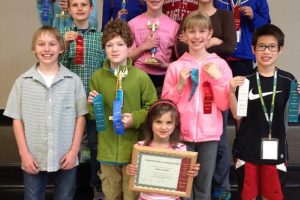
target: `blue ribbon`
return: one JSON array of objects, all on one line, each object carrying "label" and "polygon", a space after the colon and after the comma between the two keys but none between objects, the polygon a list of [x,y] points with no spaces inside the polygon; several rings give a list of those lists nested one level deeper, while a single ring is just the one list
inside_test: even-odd
[{"label": "blue ribbon", "polygon": [[298,112],[299,108],[300,96],[297,91],[297,87],[298,83],[295,81],[291,83],[290,90],[289,102],[288,111],[288,122],[298,122]]},{"label": "blue ribbon", "polygon": [[124,132],[124,128],[122,122],[122,114],[121,110],[122,111],[121,107],[122,105],[120,100],[119,99],[115,99],[113,105],[113,126],[115,131],[117,135],[123,135],[125,131]]},{"label": "blue ribbon", "polygon": [[116,94],[116,99],[120,100],[121,104],[121,107],[123,107],[123,90],[121,89],[117,89]]},{"label": "blue ribbon", "polygon": [[94,109],[94,113],[96,122],[97,131],[100,132],[104,132],[106,130],[105,119],[105,113],[104,109],[103,100],[102,94],[98,94],[93,100]]},{"label": "blue ribbon", "polygon": [[192,69],[191,72],[192,88],[191,93],[189,98],[189,102],[190,101],[195,93],[197,87],[199,82],[199,70],[197,69]]},{"label": "blue ribbon", "polygon": [[48,22],[49,18],[50,1],[51,0],[45,0],[43,1],[42,14],[42,21],[46,23]]}]

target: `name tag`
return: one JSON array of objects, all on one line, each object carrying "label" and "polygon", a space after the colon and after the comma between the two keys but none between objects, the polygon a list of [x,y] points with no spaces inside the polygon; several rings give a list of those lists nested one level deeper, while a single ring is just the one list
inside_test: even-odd
[{"label": "name tag", "polygon": [[270,138],[262,138],[261,143],[261,159],[268,160],[277,160],[278,158],[278,139],[274,138],[268,139]]}]

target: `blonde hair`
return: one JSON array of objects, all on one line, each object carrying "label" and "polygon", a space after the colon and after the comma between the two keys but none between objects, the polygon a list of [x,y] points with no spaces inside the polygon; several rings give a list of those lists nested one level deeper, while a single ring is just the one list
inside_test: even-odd
[{"label": "blonde hair", "polygon": [[182,30],[185,31],[188,29],[196,27],[211,29],[212,29],[212,26],[210,18],[205,12],[198,10],[191,12],[185,19],[183,23]]},{"label": "blonde hair", "polygon": [[47,33],[49,34],[58,41],[62,50],[65,50],[65,46],[64,41],[59,31],[55,28],[51,26],[44,26],[37,29],[37,30],[34,34],[32,39],[32,43],[31,48],[34,52],[35,48],[35,46],[38,39],[43,34]]}]

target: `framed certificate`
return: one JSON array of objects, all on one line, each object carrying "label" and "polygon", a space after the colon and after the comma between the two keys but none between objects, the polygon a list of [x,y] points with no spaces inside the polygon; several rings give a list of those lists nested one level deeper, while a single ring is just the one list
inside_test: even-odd
[{"label": "framed certificate", "polygon": [[134,145],[132,159],[132,164],[136,165],[138,170],[135,176],[130,177],[130,182],[129,188],[134,191],[154,193],[177,196],[189,197],[192,189],[193,177],[187,176],[187,171],[191,169],[196,163],[197,157],[197,152],[182,151],[165,149],[159,149],[147,146]]}]

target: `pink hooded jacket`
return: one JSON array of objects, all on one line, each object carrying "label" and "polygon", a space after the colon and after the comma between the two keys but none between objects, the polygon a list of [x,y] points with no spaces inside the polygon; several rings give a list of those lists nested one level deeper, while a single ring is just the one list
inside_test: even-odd
[{"label": "pink hooded jacket", "polygon": [[[221,111],[228,109],[229,101],[229,97],[228,93],[230,80],[232,77],[232,72],[225,60],[221,58],[214,53],[210,54],[202,61],[198,61],[188,53],[186,53],[176,61],[170,64],[166,73],[162,94],[162,98],[167,98],[172,100],[176,103],[180,113],[182,137],[182,141],[194,142],[219,141],[223,130],[223,120]],[[177,86],[180,72],[185,68],[193,69],[194,68],[199,69],[199,83],[193,97],[189,100],[192,88],[192,82],[189,78],[181,94],[178,93]],[[212,110],[210,114],[204,114],[203,107],[204,93],[203,95],[202,83],[208,81],[211,85],[213,95]],[[215,63],[223,76],[217,80],[215,80],[209,76],[206,72],[202,70],[202,66],[208,63]]]}]

